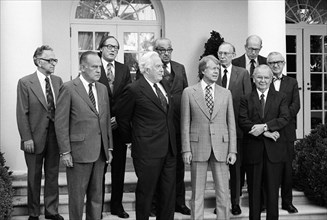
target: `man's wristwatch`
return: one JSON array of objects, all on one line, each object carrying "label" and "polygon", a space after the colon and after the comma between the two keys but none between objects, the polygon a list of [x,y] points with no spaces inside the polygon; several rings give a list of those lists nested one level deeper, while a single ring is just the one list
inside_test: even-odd
[{"label": "man's wristwatch", "polygon": [[268,131],[267,123],[266,125],[265,123],[263,128],[264,132]]}]

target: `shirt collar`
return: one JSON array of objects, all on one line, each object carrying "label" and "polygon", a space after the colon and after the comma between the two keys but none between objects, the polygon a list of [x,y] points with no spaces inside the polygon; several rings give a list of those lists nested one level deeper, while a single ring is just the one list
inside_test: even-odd
[{"label": "shirt collar", "polygon": [[[250,58],[246,55],[248,54],[245,54],[246,62],[246,64],[251,64],[251,59],[248,59]],[[258,57],[257,57],[253,60],[255,61],[255,65],[256,65],[260,64],[258,62]]]},{"label": "shirt collar", "polygon": [[[44,81],[45,80],[47,76],[42,73],[38,70],[36,70],[37,75],[39,79]],[[48,77],[51,81],[50,76],[50,75]]]},{"label": "shirt collar", "polygon": [[267,97],[268,91],[269,93],[269,88],[263,93],[257,89],[256,89],[259,97],[262,95],[260,94],[264,94],[264,96],[265,100]]},{"label": "shirt collar", "polygon": [[[108,64],[110,63],[106,61],[105,59],[101,58],[102,62],[104,68],[106,69]],[[109,62],[111,63],[113,67],[115,67],[114,63],[116,62],[114,61]]]}]

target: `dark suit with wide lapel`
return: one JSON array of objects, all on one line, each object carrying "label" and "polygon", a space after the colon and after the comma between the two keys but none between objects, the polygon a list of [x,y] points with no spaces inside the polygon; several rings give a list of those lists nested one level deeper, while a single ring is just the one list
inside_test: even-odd
[{"label": "dark suit with wide lapel", "polygon": [[[240,128],[237,121],[239,113],[239,109],[240,101],[241,97],[251,92],[252,89],[251,84],[250,77],[247,70],[244,68],[232,65],[228,89],[231,91],[233,100],[234,113],[236,122],[237,134],[237,159],[234,165],[230,165],[230,174],[231,196],[231,201],[232,205],[239,205],[240,200],[241,188],[241,170],[243,150],[242,146],[243,132]],[[217,82],[218,85],[222,86],[222,72],[220,69],[219,76]]]},{"label": "dark suit with wide lapel", "polygon": [[83,206],[79,205],[84,203],[86,193],[86,220],[101,219],[102,201],[102,181],[106,159],[108,161],[108,149],[113,149],[111,128],[110,121],[109,100],[106,87],[100,83],[95,82],[95,86],[97,93],[97,100],[98,110],[93,105],[85,88],[79,77],[71,81],[67,82],[61,87],[58,99],[58,105],[56,113],[55,124],[57,134],[60,153],[71,153],[74,167],[66,167],[69,199],[69,213],[70,219],[81,220],[83,215]]},{"label": "dark suit with wide lapel", "polygon": [[[45,215],[53,215],[58,214],[58,204],[59,200],[58,185],[59,161],[59,153],[53,121],[51,114],[48,110],[46,98],[42,90],[40,82],[36,72],[19,80],[17,88],[17,104],[16,108],[17,122],[18,127],[21,138],[21,149],[23,149],[24,141],[33,140],[34,144],[34,152],[33,154],[25,152],[25,158],[28,170],[28,211],[30,216],[40,216],[40,195],[43,160],[44,162],[44,170],[46,174],[45,179],[45,192],[44,196],[45,210]],[[62,81],[60,77],[52,75],[50,77],[53,91],[52,91],[56,102],[58,95],[60,86],[62,85]]]},{"label": "dark suit with wide lapel", "polygon": [[[260,219],[260,205],[262,180],[263,180],[267,194],[267,219],[278,219],[278,196],[282,163],[286,158],[286,153],[285,142],[287,141],[285,135],[284,130],[289,121],[289,113],[285,95],[277,92],[272,89],[269,89],[264,110],[264,118],[262,118],[261,111],[261,107],[257,90],[253,90],[252,92],[241,99],[239,118],[239,124],[244,133],[244,148],[243,163],[246,167],[249,197],[250,217],[251,220],[255,220]],[[280,133],[280,137],[276,142],[271,139],[266,137],[262,134],[256,137],[248,133],[255,124],[263,124],[266,123],[270,132],[277,131]]]},{"label": "dark suit with wide lapel", "polygon": [[185,190],[184,175],[185,171],[184,167],[184,163],[182,159],[181,148],[181,143],[180,120],[180,114],[181,98],[183,90],[188,86],[188,82],[184,65],[174,61],[170,61],[171,69],[171,73],[169,73],[173,75],[173,80],[171,86],[169,82],[165,79],[162,80],[162,83],[166,85],[169,90],[172,99],[172,103],[170,103],[174,105],[174,122],[176,133],[177,160],[176,177],[176,206],[179,207],[185,205]]},{"label": "dark suit with wide lapel", "polygon": [[[300,109],[300,102],[298,86],[297,80],[288,76],[283,75],[281,79],[280,87],[279,92],[285,93],[288,109],[289,107],[290,119],[289,123],[285,129],[285,135],[287,139],[287,152],[288,154],[287,159],[283,166],[282,182],[281,187],[282,205],[288,205],[292,204],[292,163],[294,155],[294,142],[296,139],[296,118],[297,114]],[[270,86],[274,88],[274,83]]]},{"label": "dark suit with wide lapel", "polygon": [[[127,147],[123,141],[120,134],[118,129],[113,129],[113,138],[115,149],[113,152],[113,159],[111,163],[111,183],[112,189],[110,206],[112,211],[119,212],[123,211],[122,200],[123,196],[124,182],[125,173],[126,155]],[[128,66],[116,61],[114,62],[115,70],[115,78],[114,80],[113,93],[110,89],[108,81],[104,67],[102,65],[101,72],[101,76],[99,82],[106,85],[108,92],[111,108],[110,110],[112,118],[116,116],[116,112],[120,110],[117,107],[117,103],[121,96],[123,91],[127,84],[131,83],[131,78],[130,71]]]},{"label": "dark suit with wide lapel", "polygon": [[173,123],[173,107],[168,88],[163,85],[168,95],[168,100],[169,106],[167,112],[163,108],[157,96],[145,78],[142,75],[138,80],[127,86],[118,104],[120,110],[117,114],[118,125],[125,143],[132,142],[132,154],[135,171],[138,178],[136,193],[136,219],[148,219],[150,212],[152,199],[157,185],[160,190],[157,213],[157,219],[174,219],[175,193],[176,163],[176,150],[175,129]]},{"label": "dark suit with wide lapel", "polygon": [[[239,57],[232,60],[232,63],[233,65],[241,67],[246,68],[246,54],[243,54],[243,55]],[[260,55],[258,55],[258,65],[265,64],[267,64],[267,59],[264,57]]]}]

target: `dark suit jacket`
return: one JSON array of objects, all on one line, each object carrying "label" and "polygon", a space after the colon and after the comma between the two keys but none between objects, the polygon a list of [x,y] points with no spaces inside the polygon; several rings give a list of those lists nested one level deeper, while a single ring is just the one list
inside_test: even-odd
[{"label": "dark suit jacket", "polygon": [[[232,67],[228,89],[231,91],[233,100],[233,105],[236,124],[237,132],[237,137],[242,139],[243,133],[242,129],[239,128],[238,121],[239,110],[240,100],[242,96],[251,92],[252,90],[250,78],[247,69],[232,65]],[[222,74],[220,70],[219,72],[219,78],[218,76],[217,84],[221,86],[222,84]]]},{"label": "dark suit jacket", "polygon": [[[43,152],[45,146],[47,135],[49,122],[51,119],[51,115],[48,111],[47,103],[44,95],[36,72],[22,78],[18,81],[17,92],[17,103],[16,110],[17,122],[19,131],[21,138],[21,147],[23,150],[24,141],[33,140],[34,144],[34,153],[39,154]],[[62,81],[60,77],[53,75],[50,76],[52,84],[54,96],[56,101],[58,100],[59,89],[62,84]]]},{"label": "dark suit jacket", "polygon": [[[279,91],[280,92],[284,93],[286,97],[287,107],[288,105],[290,115],[290,119],[289,123],[285,129],[285,134],[287,138],[288,141],[295,141],[296,139],[296,116],[300,109],[300,102],[298,86],[297,80],[291,77],[283,75],[282,80],[281,78],[281,83]],[[274,85],[272,82],[271,86],[274,90]]]},{"label": "dark suit jacket", "polygon": [[[173,123],[173,105],[171,105],[172,100],[168,94],[169,107],[167,112],[164,111],[157,96],[154,92],[150,85],[143,76],[131,84],[127,85],[118,104],[119,112],[117,112],[117,116],[118,128],[122,135],[123,140],[127,143],[132,142],[132,158],[160,158],[166,156],[170,146],[171,148],[171,152],[176,156],[176,150],[175,131]],[[169,92],[167,88],[165,88],[166,92]]]},{"label": "dark suit jacket", "polygon": [[105,70],[103,66],[102,65],[101,72],[101,76],[98,82],[102,83],[103,84],[107,87],[108,91],[108,95],[110,100],[110,107],[111,105],[110,112],[112,117],[116,115],[117,108],[116,104],[118,100],[119,100],[126,85],[132,82],[131,79],[130,71],[128,66],[119,62],[115,61],[115,73],[114,86],[113,93],[111,92]]},{"label": "dark suit jacket", "polygon": [[[233,65],[241,67],[246,68],[246,57],[245,59],[246,54],[243,54],[243,55],[239,57],[232,60],[232,63]],[[263,64],[267,64],[267,59],[264,57],[260,55],[258,55],[258,59],[259,65]]]},{"label": "dark suit jacket", "polygon": [[[254,90],[249,94],[242,97],[241,100],[239,118],[239,125],[244,132],[244,136],[243,141],[244,141],[243,160],[245,164],[254,164],[263,160],[263,154],[265,149],[269,160],[274,163],[281,162],[286,160],[286,154],[287,150],[285,144],[286,138],[283,129],[289,122],[289,113],[285,95],[269,88],[269,90],[266,101],[264,113],[264,118],[261,117],[261,107],[258,94],[256,90]],[[263,122],[267,124],[269,131],[278,131],[280,134],[280,138],[276,142],[271,139],[266,137],[262,134],[256,137],[248,133],[255,124],[263,124]]]},{"label": "dark suit jacket", "polygon": [[110,121],[109,100],[107,90],[103,84],[96,82],[95,84],[97,91],[99,112],[96,111],[80,78],[75,78],[74,80],[67,82],[61,87],[58,99],[55,120],[55,126],[60,153],[72,152],[73,162],[82,163],[91,163],[96,161],[100,155],[101,147],[102,145],[107,159],[108,159],[108,148],[113,149],[112,136]]}]

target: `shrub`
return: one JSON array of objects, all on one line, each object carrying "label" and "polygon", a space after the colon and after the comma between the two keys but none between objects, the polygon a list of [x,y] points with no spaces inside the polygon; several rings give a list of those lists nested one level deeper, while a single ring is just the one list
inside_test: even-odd
[{"label": "shrub", "polygon": [[218,55],[217,54],[219,46],[224,42],[224,38],[222,37],[221,37],[220,33],[213,30],[213,31],[210,32],[211,37],[208,39],[204,46],[205,51],[204,52],[200,57],[200,59],[205,56],[209,55],[213,55],[214,56],[218,59]]},{"label": "shrub", "polygon": [[327,206],[327,125],[318,125],[317,128],[313,129],[309,135],[295,144],[295,158],[293,162],[293,168],[294,176],[293,174],[294,187],[299,190],[303,191],[306,196],[312,201],[316,204],[322,206]]},{"label": "shrub", "polygon": [[12,205],[13,196],[14,192],[12,186],[12,180],[11,175],[12,173],[6,165],[5,167],[5,160],[3,156],[3,153],[0,152],[0,219],[3,220],[8,220],[11,218],[11,214],[13,210],[13,203]]}]

